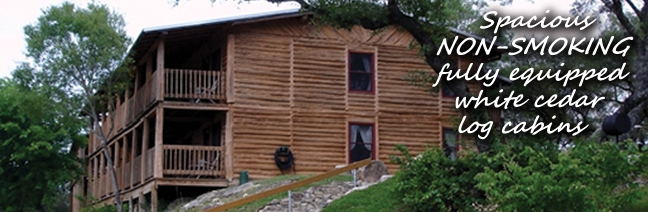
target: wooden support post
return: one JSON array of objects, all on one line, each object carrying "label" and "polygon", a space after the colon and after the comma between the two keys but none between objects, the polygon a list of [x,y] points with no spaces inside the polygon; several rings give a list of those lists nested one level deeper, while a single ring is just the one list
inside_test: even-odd
[{"label": "wooden support post", "polygon": [[151,202],[150,204],[151,212],[157,212],[158,210],[158,198],[157,185],[154,184],[151,189]]},{"label": "wooden support post", "polygon": [[145,178],[146,162],[145,157],[146,159],[146,151],[148,148],[148,141],[149,121],[148,117],[145,117],[145,119],[143,123],[144,125],[144,130],[142,142],[141,155],[140,178],[141,183],[143,183]]},{"label": "wooden support post", "polygon": [[153,64],[153,61],[151,57],[150,56],[145,59],[145,62],[146,60],[145,67],[146,77],[148,81],[151,78],[155,64]]},{"label": "wooden support post", "polygon": [[[133,99],[136,99],[135,96],[136,95],[138,90],[139,90],[140,85],[139,84],[140,78],[144,77],[145,80],[149,80],[145,77],[147,76],[141,76],[140,72],[138,69],[138,67],[135,68],[136,72],[135,75],[135,79],[133,87]],[[125,99],[126,100],[128,100],[129,94],[128,96],[130,90],[126,90]],[[146,73],[145,71],[144,73]]]},{"label": "wooden support post", "polygon": [[[156,74],[158,74],[157,83],[158,83],[157,92],[157,96],[158,100],[163,100],[164,98],[165,75],[165,42],[163,36],[162,39],[158,44],[157,50],[157,54]],[[163,32],[164,36],[168,32]]]},{"label": "wooden support post", "polygon": [[138,206],[138,211],[146,211],[144,207],[145,207],[146,203],[146,202],[145,198],[142,192],[140,192],[139,195],[138,199],[138,203],[139,207]]},{"label": "wooden support post", "polygon": [[97,198],[98,196],[98,175],[99,167],[97,158],[96,155],[93,159],[93,183],[92,181],[93,190],[92,194],[94,198]]},{"label": "wooden support post", "polygon": [[233,89],[234,70],[235,62],[234,64],[235,56],[235,38],[234,34],[229,34],[227,40],[227,48],[226,55],[227,53],[226,80],[226,95],[227,103],[231,103],[235,102],[234,92]]},{"label": "wooden support post", "polygon": [[[124,136],[121,140],[122,145],[121,146],[121,163],[120,161],[121,172],[120,174],[121,180],[119,185],[124,189],[130,184],[130,178],[124,178],[125,174],[130,174],[130,168],[129,166],[127,170],[125,166],[126,164],[126,158],[127,152],[128,140],[126,136]],[[125,179],[129,179],[128,181]]]},{"label": "wooden support post", "polygon": [[131,156],[130,163],[131,163],[129,172],[130,176],[130,184],[132,188],[134,180],[134,173],[133,175],[134,169],[134,162],[137,149],[136,148],[138,139],[137,138],[136,130],[134,130],[132,135],[130,152],[130,158]]},{"label": "wooden support post", "polygon": [[[118,189],[121,190],[121,188],[123,181],[121,176],[121,172],[120,165],[121,161],[119,161],[120,156],[119,158],[120,146],[119,144],[120,142],[118,138],[113,145],[114,145],[114,152],[112,152],[113,156],[113,169],[115,170],[116,174]],[[118,200],[116,201],[120,201],[122,200]],[[112,189],[112,184],[111,187]]]},{"label": "wooden support post", "polygon": [[234,151],[232,142],[233,138],[233,128],[232,130],[233,122],[233,112],[232,110],[228,110],[226,116],[226,120],[225,125],[226,123],[225,136],[225,175],[227,180],[230,181],[233,179],[233,160],[232,156]]},{"label": "wooden support post", "polygon": [[133,198],[134,197],[130,196],[128,198],[128,212],[133,212],[133,211],[135,207],[133,207]]},{"label": "wooden support post", "polygon": [[159,106],[156,110],[156,114],[155,137],[155,144],[154,169],[154,178],[163,178],[163,161],[164,163],[163,154],[163,147],[162,149],[163,141],[163,127],[164,115],[164,111],[163,107]]},{"label": "wooden support post", "polygon": [[102,197],[104,193],[105,184],[106,180],[105,179],[107,176],[105,171],[104,173],[105,167],[104,165],[105,157],[102,151],[100,154],[100,159],[99,157],[100,162],[99,167],[100,167],[99,172],[100,170],[100,177],[99,192],[100,190],[98,197]]}]

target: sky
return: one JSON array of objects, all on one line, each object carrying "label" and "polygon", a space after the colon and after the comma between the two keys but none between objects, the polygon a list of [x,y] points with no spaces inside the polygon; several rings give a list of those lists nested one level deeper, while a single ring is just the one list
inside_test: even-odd
[{"label": "sky", "polygon": [[[298,8],[297,4],[283,4],[279,5],[267,3],[266,1],[255,1],[241,3],[237,0],[217,1],[213,3],[209,0],[181,0],[177,6],[173,5],[172,0],[103,0],[99,2],[105,4],[124,17],[126,24],[126,32],[134,41],[142,30],[146,28],[213,19],[218,18]],[[0,52],[0,77],[8,76],[18,63],[27,60],[24,56],[25,46],[23,27],[27,25],[35,23],[37,19],[48,6],[59,5],[65,0],[40,0],[14,1],[4,0],[0,5]],[[553,9],[552,13],[568,14],[570,4],[573,0],[537,0],[533,1],[523,0],[514,0],[512,5],[504,7],[492,6],[496,8],[516,14],[541,14],[547,9]],[[86,0],[71,1],[83,8],[90,1]]]}]

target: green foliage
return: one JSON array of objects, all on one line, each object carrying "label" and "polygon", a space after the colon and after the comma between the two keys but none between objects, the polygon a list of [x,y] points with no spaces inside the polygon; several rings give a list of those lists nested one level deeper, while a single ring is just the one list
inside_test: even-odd
[{"label": "green foliage", "polygon": [[394,161],[400,165],[401,169],[396,173],[395,178],[397,180],[395,192],[407,207],[415,211],[474,211],[473,203],[481,204],[485,203],[485,197],[481,196],[474,187],[478,182],[473,178],[487,166],[487,161],[483,155],[473,153],[469,153],[464,157],[453,161],[446,157],[443,151],[437,148],[430,148],[418,157],[413,158],[404,146],[400,145],[396,148],[402,152],[404,156],[399,158],[394,158]]},{"label": "green foliage", "polygon": [[19,211],[31,208],[40,208],[55,204],[63,186],[71,180],[82,171],[76,157],[75,152],[69,151],[72,143],[84,143],[84,137],[78,136],[82,126],[76,117],[70,117],[65,111],[65,106],[53,101],[46,96],[36,92],[25,89],[6,79],[1,79],[0,84],[0,129],[0,197],[0,211]]},{"label": "green foliage", "polygon": [[648,168],[648,157],[633,145],[622,146],[610,143],[578,142],[567,150],[559,150],[556,145],[545,145],[534,141],[524,140],[495,145],[489,152],[482,154],[466,152],[464,156],[453,161],[449,159],[438,149],[430,149],[414,159],[403,146],[396,147],[405,155],[394,160],[401,165],[401,170],[396,175],[397,182],[395,191],[406,205],[416,211],[475,211],[477,206],[495,207],[499,211],[639,211],[648,209],[645,197],[648,193],[646,187],[639,187],[635,180],[646,176]]},{"label": "green foliage", "polygon": [[[449,28],[466,28],[478,18],[477,9],[484,5],[479,1],[467,0],[436,0],[432,1],[410,0],[395,1],[400,11],[415,20],[421,27],[421,29],[433,35],[432,39],[439,43],[443,37],[447,37],[454,36],[450,33]],[[394,20],[390,13],[387,1],[371,0],[305,0],[308,5],[308,9],[316,14],[317,23],[322,24],[327,24],[336,27],[349,29],[354,26],[362,26],[371,29],[379,29],[390,24],[393,24]],[[268,0],[271,2],[280,2],[280,0]],[[426,49],[426,46],[420,46],[421,49]]]},{"label": "green foliage", "polygon": [[634,146],[629,144],[625,151],[618,145],[607,143],[593,143],[579,142],[566,152],[559,153],[556,151],[525,146],[515,147],[502,147],[500,151],[489,160],[501,162],[503,166],[498,169],[487,168],[483,173],[478,174],[476,178],[480,183],[476,187],[486,192],[501,211],[599,211],[622,210],[625,205],[638,202],[644,195],[648,194],[645,189],[640,189],[633,181],[645,173],[648,166],[648,159],[645,154],[639,152]]},{"label": "green foliage", "polygon": [[[108,6],[95,3],[88,4],[87,8],[78,8],[72,3],[66,2],[57,6],[52,6],[44,10],[36,23],[24,27],[27,46],[26,56],[32,59],[33,63],[26,63],[19,66],[13,74],[18,84],[24,89],[41,93],[45,96],[38,102],[53,102],[66,106],[62,108],[52,108],[51,113],[60,116],[74,116],[85,115],[90,117],[90,121],[86,122],[75,120],[75,123],[92,123],[93,131],[104,144],[113,132],[112,126],[100,126],[98,113],[114,108],[114,97],[124,92],[130,84],[129,76],[131,69],[131,59],[125,55],[131,42],[124,29],[124,21],[121,16],[111,11]],[[69,139],[67,146],[49,146],[39,143],[28,149],[29,155],[33,154],[33,149],[48,149],[52,151],[61,151],[67,149],[73,152],[84,144],[79,142],[74,142]],[[72,174],[69,167],[60,168],[62,163],[50,165],[56,161],[50,161],[37,164],[51,168],[58,168],[62,173],[58,175],[63,177]],[[34,117],[49,117],[49,111],[38,114],[39,109],[37,112],[30,111]],[[33,103],[24,108],[35,107],[45,107],[50,105],[38,103]],[[21,137],[20,131],[14,130],[8,134]],[[40,139],[43,140],[56,140],[56,136]],[[117,202],[117,211],[121,211],[121,202]],[[103,127],[110,128],[107,134],[103,133]],[[27,163],[35,165],[34,160],[26,159]],[[39,175],[38,171],[32,171],[31,175]],[[58,124],[54,120],[45,124]],[[13,129],[14,126],[7,125],[6,129]],[[115,198],[119,200],[119,193],[115,193]],[[52,176],[41,182],[48,182]],[[114,175],[114,169],[108,170]],[[25,196],[14,196],[19,199]],[[17,182],[15,178],[10,182]],[[108,154],[107,159],[112,157]]]},{"label": "green foliage", "polygon": [[72,3],[66,2],[59,6],[52,6],[45,10],[43,15],[38,18],[38,23],[24,27],[27,45],[27,51],[26,56],[34,60],[34,68],[24,64],[14,75],[20,83],[33,87],[40,85],[46,85],[58,90],[62,97],[74,100],[69,104],[85,105],[84,112],[88,113],[105,110],[106,103],[116,95],[122,93],[130,84],[128,79],[130,72],[131,59],[126,56],[127,49],[131,42],[124,29],[125,24],[123,18],[119,15],[110,11],[107,6],[93,3],[89,4],[87,8],[79,8]]}]

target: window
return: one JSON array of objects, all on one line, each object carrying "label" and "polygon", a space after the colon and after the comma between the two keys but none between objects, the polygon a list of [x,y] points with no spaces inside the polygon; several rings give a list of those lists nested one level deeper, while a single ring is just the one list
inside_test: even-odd
[{"label": "window", "polygon": [[357,53],[349,52],[349,62],[348,66],[349,78],[349,91],[372,92],[374,87],[373,82],[373,75],[374,69],[373,58],[373,54],[369,53]]},{"label": "window", "polygon": [[351,163],[369,158],[374,159],[373,153],[374,145],[374,135],[373,124],[349,124],[349,162]]},{"label": "window", "polygon": [[460,148],[460,146],[458,143],[458,136],[456,132],[453,129],[449,128],[443,128],[442,135],[443,133],[443,150],[445,153],[445,155],[453,160],[457,159],[457,154]]},{"label": "window", "polygon": [[445,88],[447,89],[442,88],[441,87],[442,97],[446,97],[453,98],[457,96],[452,90]]}]

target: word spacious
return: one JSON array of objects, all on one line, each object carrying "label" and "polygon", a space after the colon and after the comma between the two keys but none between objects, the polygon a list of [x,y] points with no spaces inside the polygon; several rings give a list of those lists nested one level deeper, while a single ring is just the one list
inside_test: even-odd
[{"label": "word spacious", "polygon": [[[542,28],[555,28],[564,25],[565,28],[569,28],[573,26],[577,27],[582,26],[578,29],[583,30],[587,28],[591,25],[596,22],[595,18],[589,21],[590,17],[586,16],[580,23],[579,20],[579,16],[576,16],[572,21],[570,17],[565,17],[557,16],[547,23],[545,21],[547,17],[543,17],[538,21],[536,21],[537,17],[535,16],[530,17],[530,19],[525,21],[523,16],[519,16],[513,19],[509,16],[506,16],[497,18],[497,24],[495,25],[494,34],[501,28],[510,25],[511,28],[522,27],[534,28],[538,26]],[[495,11],[491,11],[484,14],[483,17],[485,21],[491,23],[485,26],[480,26],[481,29],[489,28],[496,23],[488,16],[491,15],[496,16],[498,13]],[[547,10],[546,13],[550,13],[550,10]]]}]

